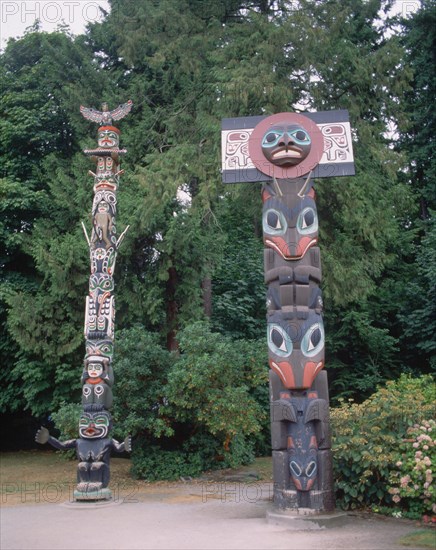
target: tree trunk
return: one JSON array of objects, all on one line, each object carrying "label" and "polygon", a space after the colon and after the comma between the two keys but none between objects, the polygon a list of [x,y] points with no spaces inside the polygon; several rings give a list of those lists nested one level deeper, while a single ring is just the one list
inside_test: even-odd
[{"label": "tree trunk", "polygon": [[178,343],[176,339],[177,329],[177,322],[178,306],[175,297],[178,279],[176,268],[172,266],[168,270],[168,279],[166,285],[167,309],[167,349],[170,351],[179,351]]}]

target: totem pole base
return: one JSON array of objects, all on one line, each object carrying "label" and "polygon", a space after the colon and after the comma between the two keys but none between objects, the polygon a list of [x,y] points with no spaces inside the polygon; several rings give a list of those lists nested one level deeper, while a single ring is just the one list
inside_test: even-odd
[{"label": "totem pole base", "polygon": [[275,487],[273,499],[276,510],[306,515],[310,513],[332,513],[334,510],[334,496],[330,490],[313,490],[309,492],[302,492],[290,489],[282,489]]},{"label": "totem pole base", "polygon": [[73,494],[75,501],[106,501],[112,499],[112,491],[108,488],[100,488],[102,489],[92,490],[91,489],[83,491],[75,490]]},{"label": "totem pole base", "polygon": [[285,527],[290,530],[306,531],[307,530],[316,530],[341,527],[349,523],[352,519],[347,513],[343,512],[324,513],[308,508],[304,508],[280,510],[276,508],[267,512],[266,517],[267,523],[274,525],[279,525]]}]

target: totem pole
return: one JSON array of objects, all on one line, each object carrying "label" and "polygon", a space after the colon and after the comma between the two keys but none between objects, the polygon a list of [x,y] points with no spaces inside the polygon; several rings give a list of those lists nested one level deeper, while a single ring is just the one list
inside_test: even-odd
[{"label": "totem pole", "polygon": [[127,151],[119,148],[119,129],[111,125],[113,120],[120,120],[130,112],[132,105],[130,101],[110,112],[105,102],[101,111],[80,106],[81,113],[87,119],[103,125],[98,128],[98,148],[83,151],[96,165],[96,173],[89,171],[94,178],[94,197],[92,209],[92,230],[90,238],[83,223],[82,225],[90,253],[91,274],[89,280],[89,294],[86,299],[84,336],[86,347],[82,377],[82,412],[79,423],[79,438],[61,442],[50,435],[46,428],[41,428],[36,435],[36,441],[41,444],[48,443],[60,450],[75,448],[79,462],[77,472],[77,486],[73,497],[78,501],[110,500],[111,492],[108,487],[110,475],[110,455],[112,450],[119,452],[132,450],[129,436],[120,444],[109,435],[112,424],[110,412],[113,403],[112,388],[114,381],[112,362],[113,357],[115,308],[114,299],[114,274],[117,252],[128,227],[117,237],[116,222],[117,190],[120,176],[120,157]]},{"label": "totem pole", "polygon": [[322,317],[321,266],[318,243],[318,225],[313,178],[354,174],[351,134],[347,110],[303,114],[281,113],[266,117],[224,119],[222,123],[222,142],[223,182],[228,183],[262,181],[264,261],[265,279],[267,285],[267,337],[270,372],[270,396],[274,491],[274,504],[283,510],[309,509],[313,512],[331,512],[334,508],[334,499],[327,377],[324,368],[324,330]]}]

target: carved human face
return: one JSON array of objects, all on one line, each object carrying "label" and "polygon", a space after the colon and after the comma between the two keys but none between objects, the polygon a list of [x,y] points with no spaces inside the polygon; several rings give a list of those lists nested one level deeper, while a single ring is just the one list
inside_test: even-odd
[{"label": "carved human face", "polygon": [[282,125],[278,124],[273,126],[266,131],[262,139],[262,151],[267,160],[273,164],[284,168],[297,165],[308,156],[311,148],[311,139],[308,133],[302,126],[295,124],[286,124]]},{"label": "carved human face", "polygon": [[88,364],[87,369],[88,375],[92,378],[98,378],[102,375],[103,371],[103,367],[101,363],[92,362]]},{"label": "carved human face", "polygon": [[109,148],[118,147],[119,142],[119,138],[118,133],[114,131],[109,129],[100,129],[98,133],[98,143],[99,147],[104,148]]},{"label": "carved human face", "polygon": [[101,212],[108,212],[109,210],[109,204],[105,201],[102,200],[99,204],[98,207],[98,211]]},{"label": "carved human face", "polygon": [[106,437],[109,431],[111,423],[111,419],[110,414],[106,411],[101,411],[97,412],[82,412],[79,423],[79,433],[81,438],[90,439],[97,439]]}]

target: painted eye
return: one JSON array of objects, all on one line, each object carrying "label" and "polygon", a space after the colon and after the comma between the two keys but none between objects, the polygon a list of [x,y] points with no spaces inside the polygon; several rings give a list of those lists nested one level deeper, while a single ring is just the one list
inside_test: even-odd
[{"label": "painted eye", "polygon": [[100,346],[100,351],[105,354],[111,354],[113,350],[111,345],[107,344]]},{"label": "painted eye", "polygon": [[304,130],[300,129],[296,130],[292,131],[294,132],[290,132],[290,134],[294,139],[296,141],[302,144],[306,145],[311,143],[311,140],[309,136]]},{"label": "painted eye", "polygon": [[266,146],[267,147],[276,145],[279,140],[283,135],[283,133],[271,131],[267,133],[264,137],[262,142],[262,146]]},{"label": "painted eye", "polygon": [[312,477],[315,473],[317,469],[317,466],[315,461],[311,461],[306,468],[306,472],[305,472],[307,477]]},{"label": "painted eye", "polygon": [[290,464],[290,469],[292,474],[296,477],[300,477],[302,473],[302,469],[301,468],[295,461],[291,461]]},{"label": "painted eye", "polygon": [[268,209],[263,216],[263,229],[265,233],[273,235],[283,235],[287,229],[287,225],[286,220],[284,216],[280,211],[273,209]]},{"label": "painted eye", "polygon": [[297,224],[297,228],[300,234],[304,234],[313,233],[318,230],[318,219],[316,211],[312,207],[307,207],[301,211],[298,217]]},{"label": "painted eye", "polygon": [[81,417],[80,420],[79,425],[82,427],[88,426],[89,422],[89,419],[86,417]]},{"label": "painted eye", "polygon": [[316,323],[309,328],[305,334],[302,340],[301,345],[301,350],[303,354],[307,357],[312,357],[318,354],[322,349],[324,345],[324,329],[322,323]]},{"label": "painted eye", "polygon": [[276,324],[272,324],[268,326],[268,345],[271,351],[275,354],[282,357],[286,357],[292,354],[293,347],[292,342],[290,337],[284,329],[280,326]]}]

